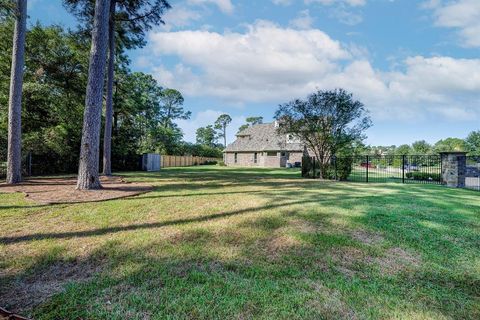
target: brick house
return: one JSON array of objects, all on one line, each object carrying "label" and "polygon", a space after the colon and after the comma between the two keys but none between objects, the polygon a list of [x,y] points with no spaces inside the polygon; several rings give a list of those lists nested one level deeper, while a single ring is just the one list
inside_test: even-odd
[{"label": "brick house", "polygon": [[304,146],[300,141],[291,135],[282,135],[277,132],[278,122],[268,123],[254,125],[236,134],[237,139],[224,150],[224,161],[227,166],[247,166],[270,167],[287,167],[289,163],[294,166],[301,163],[304,152]]}]

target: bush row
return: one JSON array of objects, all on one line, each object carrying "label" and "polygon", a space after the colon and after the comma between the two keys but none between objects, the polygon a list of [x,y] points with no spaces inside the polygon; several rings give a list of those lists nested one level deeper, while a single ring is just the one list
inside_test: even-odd
[{"label": "bush row", "polygon": [[416,171],[412,171],[414,172],[410,172],[406,173],[406,178],[408,179],[426,181],[440,181],[441,179],[441,175],[438,173],[432,173]]}]

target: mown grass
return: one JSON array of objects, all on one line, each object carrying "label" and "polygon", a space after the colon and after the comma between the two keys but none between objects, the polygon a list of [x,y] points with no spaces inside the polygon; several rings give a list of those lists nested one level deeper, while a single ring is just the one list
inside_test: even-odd
[{"label": "mown grass", "polygon": [[162,170],[158,173],[129,173],[124,175],[131,181],[147,181],[155,185],[154,191],[137,197],[96,203],[42,206],[26,202],[20,194],[0,194],[0,216],[2,223],[0,234],[0,304],[39,319],[365,319],[480,319],[480,193],[431,185],[371,184],[326,182],[301,179],[297,170],[244,169],[205,166]]}]

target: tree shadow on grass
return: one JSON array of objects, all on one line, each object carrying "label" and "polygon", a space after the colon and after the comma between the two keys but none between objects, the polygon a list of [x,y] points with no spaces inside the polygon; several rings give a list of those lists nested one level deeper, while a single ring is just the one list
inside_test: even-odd
[{"label": "tree shadow on grass", "polygon": [[[169,226],[200,222],[204,222],[212,220],[226,218],[232,216],[258,212],[295,205],[301,205],[309,203],[325,202],[330,201],[339,201],[335,196],[331,198],[305,200],[275,203],[271,203],[266,205],[230,211],[220,213],[216,214],[184,219],[177,219],[169,221],[150,223],[135,224],[123,226],[111,227],[90,230],[70,232],[52,233],[41,233],[18,236],[12,236],[0,237],[0,244],[10,244],[22,242],[49,239],[66,239],[96,236],[127,231],[131,231],[143,229],[151,229]],[[342,200],[346,200],[343,196]],[[360,199],[358,196],[356,200]]]},{"label": "tree shadow on grass", "polygon": [[[170,226],[184,226],[252,213],[263,213],[238,227],[256,229],[259,242],[235,242],[240,235],[226,236],[232,243],[211,234],[208,230],[189,233],[168,241],[181,251],[161,254],[166,245],[162,242],[126,249],[119,243],[101,249],[101,254],[87,257],[85,261],[95,261],[99,255],[108,257],[109,264],[106,273],[98,274],[96,279],[68,286],[65,291],[52,298],[36,311],[37,318],[86,318],[101,314],[106,316],[125,315],[129,310],[141,318],[142,314],[211,317],[212,311],[202,305],[214,306],[224,318],[243,314],[247,317],[282,316],[271,309],[271,304],[292,317],[302,315],[306,318],[324,317],[341,318],[344,314],[374,312],[372,318],[380,318],[392,308],[424,311],[439,316],[478,319],[479,271],[466,270],[457,260],[463,256],[471,260],[479,256],[480,240],[478,234],[478,203],[472,201],[470,193],[438,187],[376,185],[318,182],[301,184],[289,182],[260,181],[262,187],[269,186],[268,190],[248,190],[268,201],[265,205],[198,217],[62,233],[40,233],[0,239],[6,246],[42,239],[63,240],[116,234],[120,232],[148,230]],[[343,261],[326,259],[337,254],[356,253],[350,249],[370,251],[382,250],[383,246],[404,248],[420,254],[422,264],[419,268],[390,275],[373,271],[362,261],[356,262],[353,274],[341,269]],[[293,218],[318,225],[323,228],[305,228],[299,231],[300,244],[294,242],[283,248],[275,243],[276,255],[272,258],[267,255],[276,232],[284,227],[287,220]],[[340,214],[344,220],[353,224],[350,228],[363,228],[380,233],[386,240],[378,245],[356,243],[346,231],[331,223],[331,219],[338,218]],[[218,178],[217,183],[193,186],[187,183],[157,186],[158,198],[170,196],[160,193],[177,193],[205,189],[214,193],[223,187],[228,180]],[[339,309],[332,311],[325,307],[313,309],[311,303],[320,295],[337,296]],[[239,255],[227,261],[213,256],[210,250],[220,244],[238,249]],[[243,181],[233,181],[231,185],[240,187],[255,186],[256,178]],[[29,272],[38,275],[44,269],[34,264]],[[116,272],[117,268],[125,268],[131,264],[136,266],[129,272]],[[61,258],[55,258],[47,263],[52,266],[62,262]],[[307,286],[307,282],[315,283],[318,292]],[[453,245],[446,235],[452,235],[457,243]],[[284,190],[293,185],[300,190]],[[376,310],[364,309],[367,303]],[[216,296],[212,301],[202,298]],[[154,194],[140,196],[156,198]],[[150,252],[158,247],[159,252]]]}]

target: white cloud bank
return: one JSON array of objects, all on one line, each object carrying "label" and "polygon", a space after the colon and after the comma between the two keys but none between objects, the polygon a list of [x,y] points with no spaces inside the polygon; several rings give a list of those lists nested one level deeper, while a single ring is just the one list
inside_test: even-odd
[{"label": "white cloud bank", "polygon": [[452,1],[430,0],[423,4],[424,8],[431,9],[433,10],[435,21],[435,25],[441,27],[453,28],[458,29],[458,32],[462,40],[462,45],[469,47],[480,47],[480,0],[460,0]]},{"label": "white cloud bank", "polygon": [[367,1],[365,0],[305,0],[306,5],[307,4],[314,3],[318,3],[323,5],[327,5],[344,4],[355,7],[356,6],[363,6],[365,5]]},{"label": "white cloud bank", "polygon": [[477,119],[480,109],[480,59],[456,59],[449,57],[408,57],[397,71],[383,71],[374,69],[368,60],[317,29],[300,30],[280,27],[269,22],[259,21],[247,27],[245,33],[229,32],[220,33],[204,31],[157,32],[150,35],[150,50],[154,56],[172,55],[178,57],[181,62],[171,68],[160,65],[154,69],[155,77],[164,85],[177,88],[189,96],[208,96],[220,98],[234,103],[265,102],[275,105],[307,94],[317,89],[329,89],[341,87],[350,91],[368,107],[375,118],[406,119],[420,119],[434,115],[462,120]]},{"label": "white cloud bank", "polygon": [[232,4],[231,0],[188,0],[189,5],[190,4],[197,5],[211,4],[215,5],[223,12],[229,14],[233,13],[234,9],[234,5]]}]

